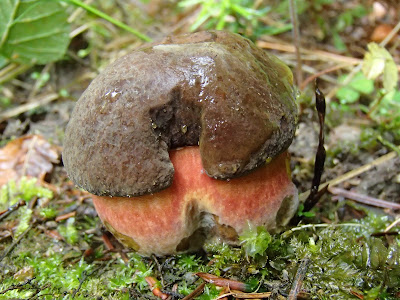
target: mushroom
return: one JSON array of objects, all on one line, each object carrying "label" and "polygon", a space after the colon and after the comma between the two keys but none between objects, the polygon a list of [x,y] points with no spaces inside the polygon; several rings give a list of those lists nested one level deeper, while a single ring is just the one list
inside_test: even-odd
[{"label": "mushroom", "polygon": [[77,102],[65,133],[63,160],[68,175],[75,184],[93,194],[94,205],[104,225],[124,244],[144,255],[163,255],[198,249],[208,237],[217,237],[234,243],[249,221],[256,226],[263,225],[273,232],[286,224],[298,208],[297,190],[291,180],[287,150],[294,136],[297,114],[292,74],[289,68],[280,60],[256,47],[253,43],[237,34],[221,31],[208,31],[164,38],[160,43],[147,45],[115,61],[96,77]]}]

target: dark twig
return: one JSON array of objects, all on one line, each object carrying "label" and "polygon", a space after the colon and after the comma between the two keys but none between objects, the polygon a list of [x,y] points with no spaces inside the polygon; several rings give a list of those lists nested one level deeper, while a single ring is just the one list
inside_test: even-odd
[{"label": "dark twig", "polygon": [[[314,176],[312,182],[312,186],[308,195],[304,202],[303,212],[308,212],[314,207],[321,197],[326,191],[328,187],[326,183],[320,191],[319,188],[321,181],[321,177],[324,169],[324,165],[326,156],[326,152],[324,146],[324,132],[325,116],[326,106],[324,94],[319,90],[317,79],[316,81],[315,93],[316,103],[316,108],[318,113],[320,129],[319,136],[319,142],[315,159],[314,170]],[[290,223],[295,226],[301,220],[301,216],[296,215],[292,218]],[[301,199],[302,194],[298,197]]]},{"label": "dark twig", "polygon": [[305,276],[310,262],[310,257],[306,257],[301,260],[297,272],[294,278],[293,282],[289,295],[287,299],[290,300],[296,300],[301,288]]},{"label": "dark twig", "polygon": [[7,210],[0,212],[0,221],[5,218],[13,212],[17,210],[21,207],[27,204],[26,203],[26,202],[22,200],[17,203],[9,207]]},{"label": "dark twig", "polygon": [[326,152],[324,146],[324,133],[325,115],[326,107],[325,98],[322,92],[319,90],[317,80],[315,92],[316,100],[316,108],[318,112],[319,122],[320,127],[319,138],[319,142],[317,151],[315,159],[314,172],[314,176],[312,182],[312,187],[309,195],[304,204],[304,213],[312,209],[318,201],[320,197],[316,197],[318,193],[319,187],[321,181],[321,177],[323,172],[326,155]]},{"label": "dark twig", "polygon": [[85,269],[82,273],[81,278],[79,278],[79,284],[77,288],[74,291],[71,297],[73,300],[81,288],[84,281],[91,276],[96,272],[102,268],[104,266],[100,266],[98,267],[91,271],[93,272],[87,273]]},{"label": "dark twig", "polygon": [[158,271],[160,274],[160,280],[161,286],[163,286],[164,288],[165,283],[164,285],[164,280],[162,274],[163,274],[162,271],[162,267],[158,261],[157,257],[153,254],[151,257],[154,261],[157,266]]},{"label": "dark twig", "polygon": [[31,284],[31,282],[36,278],[34,277],[29,279],[28,279],[22,283],[15,285],[13,284],[9,287],[1,291],[0,290],[0,295],[7,293],[7,292],[12,290],[21,289],[25,287],[26,285]]},{"label": "dark twig", "polygon": [[373,233],[370,235],[374,237],[389,236],[395,236],[400,234],[399,232],[395,231],[388,231],[390,232],[383,231],[385,232],[379,232]]},{"label": "dark twig", "polygon": [[25,231],[21,233],[18,237],[3,253],[0,257],[0,263],[13,249],[22,239],[31,229],[32,229],[33,225],[32,223]]}]

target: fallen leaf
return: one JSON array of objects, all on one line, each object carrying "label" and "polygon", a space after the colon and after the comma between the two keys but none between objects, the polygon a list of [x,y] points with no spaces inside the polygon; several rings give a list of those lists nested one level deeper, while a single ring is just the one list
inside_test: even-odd
[{"label": "fallen leaf", "polygon": [[[370,37],[371,41],[378,43],[382,42],[386,37],[393,29],[393,26],[386,24],[381,24],[377,26],[376,26],[372,33]],[[392,42],[395,40],[396,36],[395,36],[391,39],[391,43]]]},{"label": "fallen leaf", "polygon": [[393,58],[389,52],[383,47],[375,43],[368,43],[368,51],[364,57],[362,70],[365,76],[369,79],[375,80],[379,76],[383,73],[383,86],[387,93],[393,92],[397,85],[398,77],[398,70]]},{"label": "fallen leaf", "polygon": [[48,173],[52,171],[53,167],[53,163],[58,163],[61,150],[57,147],[52,145],[39,135],[28,135],[16,139],[8,143],[7,145],[0,149],[0,187],[12,179],[17,180],[23,176],[35,177],[41,179]]},{"label": "fallen leaf", "polygon": [[195,274],[205,281],[213,284],[220,287],[228,287],[231,289],[248,292],[249,292],[253,289],[247,284],[239,281],[228,279],[227,279],[213,275],[213,274],[199,272]]},{"label": "fallen leaf", "polygon": [[16,279],[18,281],[22,281],[33,278],[34,274],[34,270],[31,266],[27,266],[25,267],[14,274],[14,279]]}]

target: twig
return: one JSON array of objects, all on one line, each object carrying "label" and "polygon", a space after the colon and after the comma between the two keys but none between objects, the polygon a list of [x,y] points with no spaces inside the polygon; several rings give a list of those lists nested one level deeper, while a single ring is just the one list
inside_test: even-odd
[{"label": "twig", "polygon": [[22,239],[31,229],[32,229],[33,225],[32,223],[25,231],[21,233],[18,237],[3,253],[0,257],[0,263],[13,249]]},{"label": "twig", "polygon": [[8,65],[1,70],[0,71],[0,84],[1,84],[10,80],[23,73],[32,67],[32,65],[20,65],[12,63]]},{"label": "twig", "polygon": [[361,203],[374,206],[383,208],[396,209],[400,209],[400,204],[379,199],[370,196],[364,195],[346,190],[344,189],[333,187],[328,187],[329,192],[333,194],[342,196],[358,202]]},{"label": "twig", "polygon": [[397,23],[397,24],[392,30],[379,45],[383,47],[385,47],[389,41],[393,40],[392,39],[397,33],[400,29],[400,22]]},{"label": "twig", "polygon": [[316,83],[315,94],[316,108],[318,112],[320,132],[319,130],[319,142],[315,159],[314,170],[314,176],[312,182],[312,187],[309,195],[304,204],[304,213],[312,209],[321,197],[317,197],[321,180],[322,172],[323,174],[325,160],[326,156],[326,151],[324,147],[324,132],[325,116],[326,106],[325,99],[323,93],[319,90],[317,82]]},{"label": "twig", "polygon": [[400,150],[396,145],[385,139],[379,134],[377,137],[378,141],[383,145],[391,150],[396,152],[399,157],[400,157]]},{"label": "twig", "polygon": [[121,247],[120,248],[121,244],[117,241],[119,240],[114,239],[115,242],[118,243],[119,247],[115,247],[111,240],[109,238],[107,233],[103,233],[102,236],[103,243],[104,243],[108,251],[113,252],[120,253],[118,254],[122,257],[121,258],[125,263],[126,265],[129,261],[129,259],[128,257]]},{"label": "twig", "polygon": [[153,259],[157,266],[158,271],[160,274],[160,278],[161,286],[165,287],[164,280],[162,274],[163,274],[162,269],[162,267],[158,261],[157,257],[154,254],[150,257]]},{"label": "twig", "polygon": [[400,217],[395,220],[395,221],[385,228],[384,232],[388,232],[390,230],[398,224],[400,224]]},{"label": "twig", "polygon": [[[328,185],[332,187],[337,185],[352,178],[361,174],[367,171],[376,166],[377,166],[394,158],[397,157],[397,153],[394,151],[391,152],[382,156],[367,164],[346,173],[321,185],[319,189],[320,190],[324,188]],[[304,201],[308,196],[310,192],[311,191],[307,191],[299,195],[299,199],[300,201]]]},{"label": "twig", "polygon": [[243,299],[256,299],[269,298],[272,294],[271,292],[259,293],[245,293],[235,292],[232,292],[228,293],[221,295],[215,299],[221,299],[229,296],[233,296],[234,298]]},{"label": "twig", "polygon": [[374,237],[389,236],[393,236],[398,235],[400,234],[400,232],[394,231],[382,231],[384,232],[380,232],[372,233],[371,236]]},{"label": "twig", "polygon": [[310,257],[306,257],[301,260],[297,272],[294,278],[293,282],[289,295],[287,299],[290,300],[296,300],[299,293],[305,276],[310,262]]},{"label": "twig", "polygon": [[[321,61],[322,60],[329,62],[343,63],[347,63],[351,65],[356,65],[361,64],[363,60],[361,59],[337,54],[321,50],[308,50],[303,48],[299,50],[303,54],[308,54],[314,57],[318,57]],[[284,52],[295,53],[295,48],[293,45],[280,42],[271,42],[262,40],[258,40],[256,43],[258,47],[267,49],[271,49]],[[397,68],[400,72],[400,64],[396,64]]]},{"label": "twig", "polygon": [[[303,48],[299,50],[301,53],[313,55],[314,57],[318,57],[323,60],[330,62],[337,62],[341,63],[358,64],[363,60],[355,58],[341,55],[320,50],[308,50]],[[255,43],[261,48],[272,49],[285,52],[295,53],[295,48],[293,45],[281,43],[276,43],[260,40]],[[400,68],[400,66],[397,67]]]},{"label": "twig", "polygon": [[315,229],[315,228],[334,227],[347,227],[345,226],[354,227],[367,227],[363,224],[353,223],[330,224],[326,224],[324,223],[322,224],[310,224],[302,225],[297,227],[291,228],[291,229],[284,232],[283,232],[281,236],[285,238],[291,235],[293,232],[301,230],[310,228]]},{"label": "twig", "polygon": [[182,300],[191,300],[200,295],[203,291],[205,287],[206,283],[204,282],[202,282],[195,290],[188,295],[183,298]]},{"label": "twig", "polygon": [[326,69],[316,73],[306,78],[300,85],[300,90],[304,90],[305,87],[311,82],[317,78],[321,77],[321,76],[334,71],[340,70],[340,69],[348,67],[348,64],[339,64]]},{"label": "twig", "polygon": [[[320,76],[319,79],[322,79],[330,83],[336,84],[337,83],[337,79],[333,77],[326,74],[324,74]],[[317,73],[317,70],[312,67],[308,65],[304,65],[303,63],[302,67],[302,71],[306,73],[313,74],[313,75]],[[289,66],[294,66],[297,64],[289,60],[285,60],[285,59],[281,57],[282,60]],[[304,61],[304,58],[303,59]]]},{"label": "twig", "polygon": [[169,298],[169,295],[162,292],[160,288],[157,283],[157,281],[154,277],[148,276],[144,278],[145,279],[151,290],[154,296],[155,296],[161,299],[165,300]]},{"label": "twig", "polygon": [[59,98],[59,95],[56,93],[51,93],[33,101],[16,107],[11,109],[9,109],[1,113],[0,114],[0,122],[2,122],[8,119],[19,115],[23,113],[36,108],[47,104]]},{"label": "twig", "polygon": [[101,239],[102,237],[102,240],[107,250],[112,251],[115,249],[114,245],[113,245],[108,236],[107,233],[103,233]]},{"label": "twig", "polygon": [[234,290],[237,290],[246,292],[250,292],[252,290],[250,286],[247,284],[239,281],[223,278],[212,274],[199,272],[195,274],[205,281],[213,284],[220,287],[228,287]]},{"label": "twig", "polygon": [[72,39],[82,33],[90,28],[90,25],[87,23],[86,23],[81,26],[80,26],[72,31],[71,31],[69,35],[70,39]]},{"label": "twig", "polygon": [[79,0],[63,0],[65,1],[73,4],[84,9],[93,14],[104,19],[120,28],[125,30],[133,34],[139,38],[147,42],[153,41],[152,40],[152,39],[146,35],[141,33],[138,31],[127,25],[116,19],[115,19],[99,10],[94,7],[87,4]]},{"label": "twig", "polygon": [[22,200],[17,203],[9,207],[7,210],[0,212],[0,221],[5,218],[13,212],[20,208],[21,207],[27,204],[26,203],[26,202]]},{"label": "twig", "polygon": [[0,295],[7,293],[9,291],[15,290],[17,289],[21,289],[32,282],[35,278],[35,277],[28,279],[22,283],[15,285],[13,284],[9,287],[1,291],[0,290]]},{"label": "twig", "polygon": [[354,67],[350,73],[349,73],[341,84],[336,86],[330,90],[331,91],[327,94],[327,98],[331,98],[335,95],[337,91],[341,86],[345,86],[349,84],[356,74],[361,71],[362,67],[362,60],[361,60],[358,65]]},{"label": "twig", "polygon": [[[75,23],[75,19],[76,21],[86,10],[81,7],[79,7],[73,11],[67,19],[68,23]],[[91,5],[93,1],[94,0],[87,0],[83,2],[87,5]],[[70,34],[70,38],[72,38],[71,36]]]},{"label": "twig", "polygon": [[296,70],[296,78],[297,84],[298,86],[303,82],[302,67],[301,69],[302,64],[300,50],[301,47],[300,42],[299,22],[298,21],[296,2],[293,0],[289,0],[289,1],[291,20],[293,28],[292,33],[293,31],[293,39],[295,47],[296,61],[297,61]]},{"label": "twig", "polygon": [[77,288],[74,291],[71,297],[73,299],[74,299],[76,295],[79,291],[81,289],[82,285],[86,279],[90,277],[93,274],[102,268],[102,266],[100,266],[91,271],[88,275],[85,269],[82,273],[82,277],[80,278],[79,279],[79,284]]},{"label": "twig", "polygon": [[61,215],[57,216],[55,219],[56,223],[57,222],[68,219],[69,218],[74,217],[76,215],[76,211],[74,211]]}]

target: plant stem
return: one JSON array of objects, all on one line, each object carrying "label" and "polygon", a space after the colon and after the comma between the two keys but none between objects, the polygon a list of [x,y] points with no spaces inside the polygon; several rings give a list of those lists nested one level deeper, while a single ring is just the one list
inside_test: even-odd
[{"label": "plant stem", "polygon": [[385,139],[380,135],[377,136],[378,141],[380,141],[383,145],[387,147],[393,151],[396,152],[399,157],[400,157],[400,150],[396,145]]},{"label": "plant stem", "polygon": [[86,4],[79,0],[62,0],[68,2],[69,2],[77,6],[82,8],[91,13],[106,20],[115,25],[133,34],[139,38],[147,42],[151,42],[152,40],[151,38],[144,34],[143,34],[129,26],[117,20],[97,9],[91,6]]},{"label": "plant stem", "polygon": [[9,64],[2,69],[0,69],[0,84],[4,83],[12,79],[28,70],[28,69],[32,67],[32,65],[22,65],[11,63],[13,64]]},{"label": "plant stem", "polygon": [[300,51],[300,35],[298,19],[297,14],[297,9],[296,4],[294,0],[289,0],[289,1],[291,20],[293,28],[293,41],[295,46],[296,62],[297,62],[296,67],[296,80],[297,86],[300,86],[303,81],[302,66],[301,56]]}]

